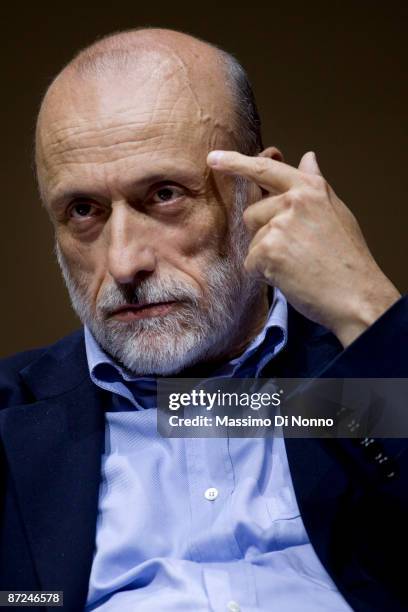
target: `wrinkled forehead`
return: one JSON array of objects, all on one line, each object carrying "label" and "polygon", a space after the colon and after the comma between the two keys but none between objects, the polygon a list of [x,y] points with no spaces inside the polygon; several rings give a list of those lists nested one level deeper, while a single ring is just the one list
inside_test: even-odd
[{"label": "wrinkled forehead", "polygon": [[155,151],[165,142],[166,147],[184,148],[187,155],[194,155],[197,145],[208,151],[219,140],[233,139],[231,110],[232,106],[231,94],[225,84],[225,70],[214,63],[188,62],[174,54],[150,52],[138,60],[124,60],[121,65],[114,62],[102,64],[98,69],[81,71],[69,70],[55,81],[46,96],[39,117],[37,132],[37,161],[45,171],[54,165],[74,163],[86,155],[86,161],[96,162],[115,157],[115,145],[128,146],[139,142]]}]

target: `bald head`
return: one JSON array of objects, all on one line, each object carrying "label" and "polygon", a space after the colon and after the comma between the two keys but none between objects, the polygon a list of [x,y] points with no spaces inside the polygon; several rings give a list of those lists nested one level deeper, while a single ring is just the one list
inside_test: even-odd
[{"label": "bald head", "polygon": [[262,148],[259,117],[250,83],[244,70],[234,57],[215,46],[184,33],[161,28],[143,28],[111,34],[97,41],[79,52],[61,71],[52,82],[43,99],[38,117],[36,133],[36,162],[42,164],[42,133],[45,124],[54,120],[55,111],[64,112],[64,103],[75,91],[88,96],[90,82],[97,80],[108,85],[119,80],[125,80],[140,74],[139,87],[147,87],[151,76],[158,71],[163,70],[163,81],[176,73],[183,77],[186,91],[197,101],[211,97],[219,102],[219,118],[223,117],[226,128],[230,130],[233,140],[233,146],[245,154],[252,155],[258,153]]},{"label": "bald head", "polygon": [[223,59],[223,52],[211,44],[184,33],[172,30],[157,28],[140,28],[111,34],[102,38],[79,52],[69,63],[65,69],[72,70],[89,75],[96,72],[102,72],[109,70],[132,68],[138,60],[144,57],[146,53],[156,51],[174,59],[179,62],[183,62],[187,70],[217,70]]}]

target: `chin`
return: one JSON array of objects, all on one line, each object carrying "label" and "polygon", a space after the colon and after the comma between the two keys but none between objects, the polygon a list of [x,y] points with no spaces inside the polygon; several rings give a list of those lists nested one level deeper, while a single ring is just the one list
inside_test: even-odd
[{"label": "chin", "polygon": [[152,354],[144,354],[142,358],[139,352],[136,356],[126,355],[117,355],[116,358],[130,373],[136,376],[171,376],[180,372],[187,367],[196,362],[187,356],[176,356],[160,355],[156,352]]},{"label": "chin", "polygon": [[156,333],[141,333],[124,338],[117,335],[113,338],[99,338],[100,343],[108,354],[120,363],[132,374],[138,376],[158,375],[163,376],[170,376],[177,373],[201,360],[208,353],[208,344],[199,333],[188,332],[172,336]]}]

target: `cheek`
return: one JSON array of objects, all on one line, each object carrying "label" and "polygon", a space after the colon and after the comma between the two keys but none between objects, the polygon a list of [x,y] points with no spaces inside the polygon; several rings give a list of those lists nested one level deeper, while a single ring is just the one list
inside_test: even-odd
[{"label": "cheek", "polygon": [[88,244],[79,243],[71,238],[69,235],[62,235],[60,234],[57,239],[66,264],[69,268],[70,273],[74,280],[78,282],[85,291],[87,295],[94,303],[97,293],[106,273],[105,257],[104,250],[101,246],[96,243]]},{"label": "cheek", "polygon": [[214,180],[211,180],[208,187],[208,191],[205,198],[200,202],[195,202],[195,212],[184,226],[179,228],[181,230],[180,239],[180,245],[184,255],[193,257],[203,255],[206,251],[211,253],[218,252],[221,256],[226,248],[229,228],[229,222],[233,197],[231,184],[228,184],[229,190],[223,184],[223,190],[219,189],[220,185],[216,184]]},{"label": "cheek", "polygon": [[205,281],[209,267],[215,258],[222,257],[227,249],[228,224],[224,209],[215,204],[204,208],[202,213],[197,215],[182,227],[168,229],[162,233],[162,238],[157,247],[158,268],[170,274],[175,270],[185,276],[187,281],[191,282],[191,280],[205,291]]}]

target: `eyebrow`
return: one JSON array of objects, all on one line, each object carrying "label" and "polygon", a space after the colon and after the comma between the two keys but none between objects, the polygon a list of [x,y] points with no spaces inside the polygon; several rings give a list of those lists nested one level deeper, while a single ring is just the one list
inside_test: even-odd
[{"label": "eyebrow", "polygon": [[[136,181],[129,181],[129,185],[130,189],[138,190],[145,189],[149,186],[168,181],[183,184],[192,191],[196,191],[203,186],[207,179],[207,171],[203,174],[181,169],[175,169],[166,171],[152,172],[142,177]],[[99,193],[90,189],[79,189],[61,188],[51,195],[50,204],[51,208],[59,208],[64,206],[69,201],[84,198],[89,198],[97,200],[106,200],[107,198]]]},{"label": "eyebrow", "polygon": [[61,190],[52,195],[50,199],[50,208],[58,210],[66,206],[67,203],[73,201],[85,198],[99,200],[103,199],[100,194],[94,193],[90,191],[82,190],[69,190],[61,189]]}]

